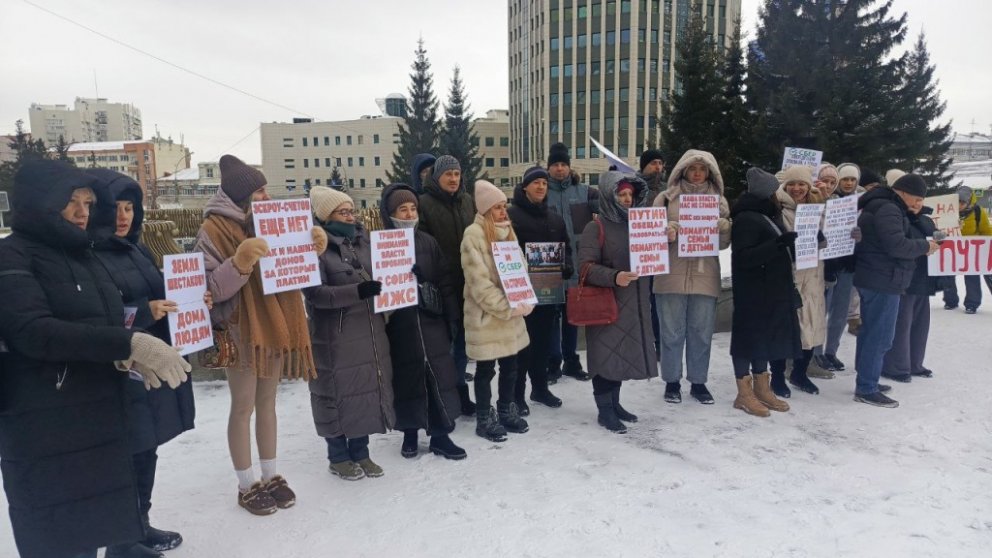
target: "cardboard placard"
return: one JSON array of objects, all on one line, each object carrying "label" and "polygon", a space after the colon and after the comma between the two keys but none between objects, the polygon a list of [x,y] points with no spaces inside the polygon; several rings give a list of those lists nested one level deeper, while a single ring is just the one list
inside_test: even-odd
[{"label": "cardboard placard", "polygon": [[933,276],[978,275],[992,275],[992,237],[986,236],[972,236],[962,237],[958,236],[945,239],[936,252],[928,257],[928,275]]},{"label": "cardboard placard", "polygon": [[166,299],[176,303],[178,307],[177,312],[171,312],[167,315],[172,346],[178,348],[180,355],[186,355],[212,346],[214,342],[211,321],[209,311],[203,299],[206,291],[206,280],[203,253],[196,252],[188,254],[166,255],[163,259]]},{"label": "cardboard placard", "polygon": [[630,208],[628,212],[628,226],[630,249],[630,270],[640,276],[664,275],[670,273],[669,260],[669,252],[667,231],[668,225],[667,208],[661,207]]},{"label": "cardboard placard", "polygon": [[782,165],[782,171],[794,166],[802,166],[807,168],[811,171],[811,176],[815,182],[819,168],[822,162],[823,152],[810,149],[791,147],[786,147],[784,153]]},{"label": "cardboard placard", "polygon": [[500,242],[493,242],[491,248],[500,281],[511,308],[516,308],[523,304],[537,305],[538,301],[528,274],[519,245],[512,241],[504,241]]},{"label": "cardboard placard", "polygon": [[825,206],[821,204],[798,204],[796,209],[795,224],[795,232],[799,234],[795,244],[795,260],[797,270],[813,268],[817,266],[819,262],[818,234],[820,227],[820,222]]},{"label": "cardboard placard", "polygon": [[525,251],[528,273],[539,305],[554,304],[565,304],[565,298],[562,273],[564,263],[564,242],[541,242],[539,243],[525,243]]},{"label": "cardboard placard", "polygon": [[858,196],[854,194],[841,198],[831,199],[826,202],[823,233],[827,241],[826,247],[820,251],[820,260],[826,260],[850,255],[854,253],[856,243],[851,237],[851,232],[857,225],[858,214],[857,203]]},{"label": "cardboard placard", "polygon": [[416,275],[411,270],[416,261],[414,238],[414,229],[391,229],[371,232],[372,265],[372,279],[382,282],[382,292],[374,298],[375,314],[417,305],[419,300]]},{"label": "cardboard placard", "polygon": [[961,224],[959,212],[959,199],[957,194],[949,194],[945,195],[924,198],[924,205],[933,209],[933,213],[929,216],[935,222],[937,230],[941,231],[948,237],[961,236]]},{"label": "cardboard placard", "polygon": [[679,199],[679,214],[678,251],[679,258],[719,256],[719,234],[718,225],[720,205],[720,196],[713,194],[680,194]]},{"label": "cardboard placard", "polygon": [[320,279],[318,258],[312,242],[311,231],[313,224],[310,201],[305,199],[275,200],[253,202],[252,207],[254,224],[257,237],[265,239],[269,246],[269,253],[260,260],[260,268],[262,273],[263,291],[266,295],[320,285]]}]

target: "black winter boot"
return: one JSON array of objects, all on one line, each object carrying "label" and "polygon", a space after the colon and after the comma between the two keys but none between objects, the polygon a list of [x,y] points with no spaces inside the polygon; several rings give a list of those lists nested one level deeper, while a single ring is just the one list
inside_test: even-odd
[{"label": "black winter boot", "polygon": [[562,375],[569,376],[581,381],[589,381],[591,378],[583,369],[581,362],[578,356],[566,358],[562,370]]},{"label": "black winter boot", "polygon": [[526,433],[529,429],[528,423],[520,417],[516,403],[512,402],[508,403],[504,403],[497,401],[498,422],[509,432],[516,433]]},{"label": "black winter boot", "polygon": [[468,385],[460,385],[457,387],[461,402],[461,413],[465,416],[474,416],[476,413],[476,405],[470,400]]},{"label": "black winter boot", "polygon": [[404,438],[401,447],[401,455],[405,458],[413,458],[418,456],[418,432],[416,429],[404,430]]},{"label": "black winter boot", "polygon": [[773,392],[777,397],[784,398],[791,398],[791,391],[786,383],[784,370],[780,372],[772,371],[770,385]]},{"label": "black winter boot", "polygon": [[517,406],[519,416],[525,417],[530,415],[530,409],[522,395],[521,397],[515,399],[516,408]]},{"label": "black winter boot", "polygon": [[106,548],[105,558],[164,558],[165,555],[142,544],[138,543],[132,543],[121,545],[113,545]]},{"label": "black winter boot", "polygon": [[708,390],[705,384],[691,384],[690,391],[690,395],[700,403],[706,405],[714,404],[714,400],[711,394]]},{"label": "black winter boot", "polygon": [[499,422],[496,415],[496,411],[491,407],[481,407],[476,410],[476,418],[477,422],[476,433],[477,435],[493,442],[505,442],[507,438],[505,428]]},{"label": "black winter boot", "polygon": [[437,435],[431,437],[429,445],[430,452],[450,460],[459,460],[464,459],[468,456],[464,449],[458,446],[452,441],[447,434]]},{"label": "black winter boot", "polygon": [[153,550],[161,552],[173,549],[182,544],[183,540],[182,536],[176,532],[160,530],[150,525],[147,516],[143,519],[145,531],[145,537],[141,544]]},{"label": "black winter boot", "polygon": [[593,395],[598,409],[598,423],[608,430],[615,433],[622,434],[627,432],[627,428],[619,419],[616,414],[613,402],[613,392],[609,392],[601,394]]},{"label": "black winter boot", "polygon": [[562,377],[562,362],[560,358],[550,357],[549,360],[547,374],[547,381],[548,385],[553,385]]},{"label": "black winter boot", "polygon": [[544,390],[535,389],[531,391],[530,400],[552,408],[558,408],[562,406],[562,400],[554,395],[549,389],[545,388]]},{"label": "black winter boot", "polygon": [[636,423],[638,420],[637,416],[627,411],[621,406],[619,401],[620,391],[620,387],[616,387],[611,393],[611,398],[614,411],[618,419],[624,422]]},{"label": "black winter boot", "polygon": [[680,382],[666,382],[666,386],[664,396],[664,400],[669,403],[681,403],[682,401]]},{"label": "black winter boot", "polygon": [[806,374],[799,374],[794,371],[790,375],[789,382],[796,388],[806,393],[817,395],[819,392],[818,387],[810,380]]}]

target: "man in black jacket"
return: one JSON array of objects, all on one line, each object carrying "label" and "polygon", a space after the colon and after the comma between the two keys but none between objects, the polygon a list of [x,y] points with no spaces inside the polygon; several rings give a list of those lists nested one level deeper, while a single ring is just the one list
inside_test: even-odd
[{"label": "man in black jacket", "polygon": [[926,191],[926,184],[919,175],[908,174],[896,181],[891,188],[878,188],[862,196],[857,203],[862,212],[857,222],[864,238],[855,249],[856,261],[854,283],[861,297],[861,311],[863,323],[858,335],[856,354],[857,375],[855,401],[886,407],[897,407],[899,403],[881,393],[888,388],[878,383],[885,355],[892,346],[899,307],[900,296],[910,285],[914,274],[916,258],[933,253],[938,249],[938,244],[932,240],[911,237],[908,213],[917,213],[921,210]]}]

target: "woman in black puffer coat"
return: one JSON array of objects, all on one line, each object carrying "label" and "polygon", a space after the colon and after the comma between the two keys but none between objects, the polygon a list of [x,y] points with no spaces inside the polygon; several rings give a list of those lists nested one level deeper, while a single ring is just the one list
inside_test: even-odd
[{"label": "woman in black puffer coat", "polygon": [[185,381],[189,366],[171,347],[153,336],[124,328],[124,310],[119,291],[104,266],[94,257],[86,230],[91,213],[113,215],[114,203],[105,193],[94,193],[95,178],[65,163],[43,160],[24,164],[16,175],[13,197],[13,234],[0,242],[0,350],[0,464],[18,553],[24,558],[96,557],[96,548],[142,540],[143,531],[128,439],[129,417],[125,387],[128,367],[137,370],[151,387],[166,381],[174,387]]},{"label": "woman in black puffer coat", "polygon": [[[451,331],[460,318],[460,308],[448,264],[436,239],[418,229],[414,231],[416,262],[413,270],[421,287],[420,297],[430,290],[438,295],[439,307],[428,309],[422,304],[393,311],[386,326],[393,369],[394,408],[396,415],[396,429],[405,432],[400,454],[410,459],[418,455],[418,430],[425,429],[430,437],[429,449],[433,453],[449,459],[460,460],[468,455],[448,437],[455,427],[455,420],[461,413],[461,401],[457,386],[457,369],[451,354]],[[383,189],[380,206],[384,229],[416,228],[418,221],[419,200],[409,185],[396,183]]]},{"label": "woman in black puffer coat", "polygon": [[[166,311],[175,311],[176,305],[166,300],[164,278],[154,264],[150,252],[139,243],[143,219],[142,192],[140,185],[128,176],[106,169],[87,169],[87,173],[99,179],[94,189],[116,202],[116,221],[100,215],[90,220],[89,229],[97,258],[109,272],[121,294],[125,308],[134,313],[133,329],[147,332],[169,344],[170,340]],[[146,390],[139,376],[126,383],[126,389],[130,403],[130,443],[142,517],[145,528],[145,537],[139,545],[155,551],[169,550],[181,544],[182,538],[178,533],[160,530],[150,526],[148,518],[157,462],[157,447],[194,427],[195,408],[191,381],[184,383],[174,390],[167,387],[152,391]],[[110,547],[107,552],[110,557],[136,554],[144,549]]]},{"label": "woman in black puffer coat", "polygon": [[[547,198],[549,174],[542,167],[532,167],[525,172],[522,182],[514,190],[513,205],[507,210],[519,243],[526,255],[526,243],[563,243],[563,257],[562,276],[566,281],[574,274],[569,237],[562,217],[556,213],[548,211]],[[559,305],[539,304],[532,313],[524,317],[531,343],[518,354],[519,371],[516,377],[515,398],[521,416],[529,416],[529,408],[525,400],[526,380],[530,375],[532,387],[530,399],[552,408],[559,408],[563,402],[548,389],[548,370],[551,353],[551,335]]]}]

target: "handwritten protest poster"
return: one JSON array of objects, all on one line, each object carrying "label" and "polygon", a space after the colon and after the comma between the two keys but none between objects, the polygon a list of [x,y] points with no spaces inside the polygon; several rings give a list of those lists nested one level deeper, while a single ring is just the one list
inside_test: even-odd
[{"label": "handwritten protest poster", "polygon": [[411,270],[416,261],[414,238],[414,229],[394,229],[390,230],[375,231],[371,232],[372,265],[372,279],[382,282],[382,292],[374,298],[375,314],[418,305],[418,295],[417,278]]},{"label": "handwritten protest poster", "polygon": [[817,266],[819,262],[818,234],[820,226],[821,216],[824,210],[824,204],[798,204],[796,209],[795,226],[795,232],[799,234],[795,244],[795,257],[797,270],[813,268]]},{"label": "handwritten protest poster", "polygon": [[492,242],[492,251],[498,274],[511,308],[516,308],[523,304],[537,305],[538,301],[524,263],[519,245],[512,241]]},{"label": "handwritten protest poster", "polygon": [[559,242],[525,243],[525,251],[528,273],[537,298],[539,305],[550,304],[563,304],[565,300],[562,272],[564,265],[564,242]]},{"label": "handwritten protest poster", "polygon": [[179,348],[180,355],[186,355],[210,347],[214,344],[211,322],[208,309],[203,299],[206,291],[206,280],[203,253],[197,252],[188,254],[174,255],[167,255],[163,257],[166,299],[176,303],[179,310],[167,314],[171,339],[173,347]]},{"label": "handwritten protest poster", "polygon": [[258,237],[266,240],[270,248],[269,253],[260,260],[263,284],[263,292],[267,295],[319,285],[320,279],[317,254],[312,243],[311,230],[313,226],[310,202],[307,198],[293,200],[276,200],[253,202],[252,207],[255,230]]},{"label": "handwritten protest poster", "polygon": [[974,236],[962,237],[945,238],[936,252],[928,257],[928,275],[933,276],[972,275],[987,275],[992,274],[992,237],[984,236]]},{"label": "handwritten protest poster", "polygon": [[630,270],[640,276],[664,275],[670,273],[667,230],[668,224],[667,209],[663,207],[652,208],[629,208],[628,221],[630,251]]},{"label": "handwritten protest poster", "polygon": [[702,257],[719,255],[719,235],[718,226],[720,199],[719,195],[707,194],[681,194],[679,198],[679,216],[678,253],[679,257]]},{"label": "handwritten protest poster", "polygon": [[961,229],[959,211],[959,200],[957,194],[947,194],[947,195],[928,197],[924,199],[924,205],[933,209],[933,213],[930,216],[935,222],[937,230],[944,232],[947,237],[961,236]]},{"label": "handwritten protest poster", "polygon": [[794,166],[801,166],[809,168],[812,176],[816,177],[822,161],[823,153],[822,151],[792,147],[786,147],[784,153],[782,165],[782,171]]},{"label": "handwritten protest poster", "polygon": [[856,195],[851,195],[841,198],[828,200],[826,204],[823,233],[827,241],[826,247],[820,251],[820,259],[824,260],[837,258],[853,254],[855,249],[855,241],[851,237],[851,232],[857,225],[858,212]]}]

